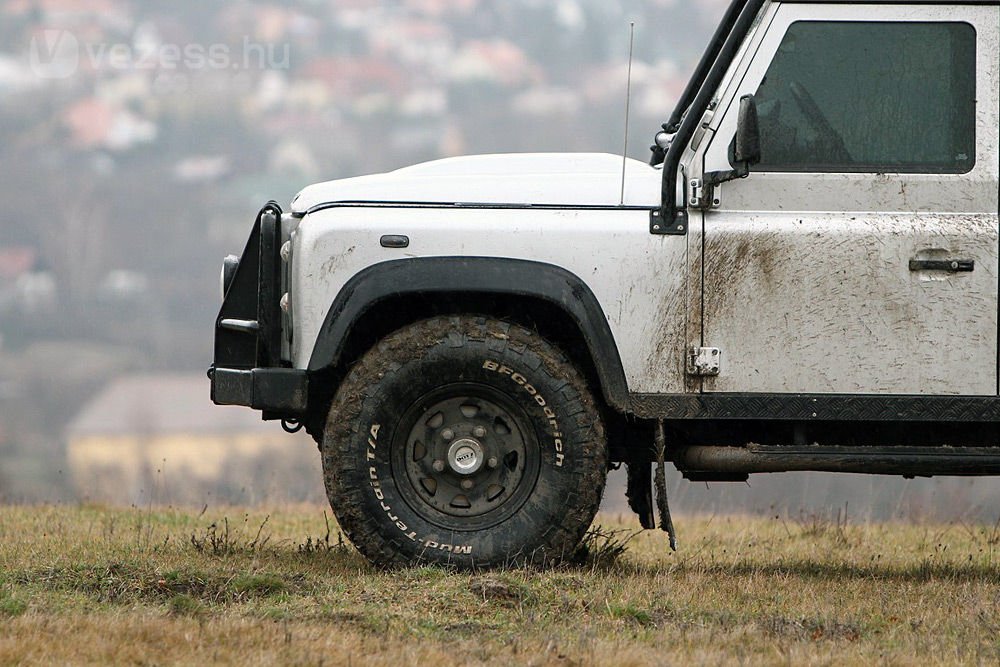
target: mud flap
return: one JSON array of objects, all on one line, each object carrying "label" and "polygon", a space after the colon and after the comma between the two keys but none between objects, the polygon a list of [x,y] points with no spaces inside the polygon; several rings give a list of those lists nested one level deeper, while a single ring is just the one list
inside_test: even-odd
[{"label": "mud flap", "polygon": [[652,472],[650,459],[641,457],[636,460],[630,460],[626,462],[627,472],[627,487],[626,492],[629,506],[638,516],[643,529],[655,529],[655,520],[653,508],[652,485]]},{"label": "mud flap", "polygon": [[668,533],[670,547],[673,552],[677,550],[676,533],[672,521],[667,498],[665,475],[665,431],[663,421],[657,421],[654,444],[656,451],[656,468],[655,479],[657,508],[659,512],[661,529]]}]

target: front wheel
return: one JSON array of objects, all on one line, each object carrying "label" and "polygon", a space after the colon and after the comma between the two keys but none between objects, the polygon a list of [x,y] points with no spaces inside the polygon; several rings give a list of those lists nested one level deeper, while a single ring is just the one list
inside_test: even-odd
[{"label": "front wheel", "polygon": [[607,462],[605,433],[599,412],[582,376],[558,349],[535,334],[505,322],[468,316],[427,319],[392,333],[365,354],[343,381],[332,403],[321,447],[326,488],[331,505],[347,535],[366,558],[380,566],[428,562],[476,568],[521,563],[551,564],[571,554],[596,514],[604,487]]}]

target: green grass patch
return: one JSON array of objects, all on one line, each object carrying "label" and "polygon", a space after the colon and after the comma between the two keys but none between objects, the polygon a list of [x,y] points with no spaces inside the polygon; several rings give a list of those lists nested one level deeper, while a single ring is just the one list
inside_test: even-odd
[{"label": "green grass patch", "polygon": [[205,613],[206,609],[204,604],[198,599],[190,595],[181,593],[171,597],[168,602],[168,606],[171,613],[180,616],[198,616]]},{"label": "green grass patch", "polygon": [[0,596],[0,616],[15,617],[20,616],[26,612],[28,608],[27,602],[17,597],[4,596]]},{"label": "green grass patch", "polygon": [[253,574],[241,575],[235,578],[231,584],[231,588],[237,595],[264,596],[274,596],[286,590],[286,584],[278,575],[263,573],[265,574]]},{"label": "green grass patch", "polygon": [[655,624],[653,615],[649,612],[645,610],[637,608],[631,605],[607,605],[608,614],[611,618],[624,620],[635,623],[642,626],[650,626]]}]

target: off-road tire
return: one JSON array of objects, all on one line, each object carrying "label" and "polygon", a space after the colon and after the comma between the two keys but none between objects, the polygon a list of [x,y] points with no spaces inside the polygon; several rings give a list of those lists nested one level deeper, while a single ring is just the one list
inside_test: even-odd
[{"label": "off-road tire", "polygon": [[[332,402],[321,445],[325,485],[333,511],[350,540],[371,563],[385,567],[424,563],[448,564],[465,569],[517,564],[550,565],[570,556],[593,520],[602,496],[607,468],[607,447],[604,424],[585,380],[563,353],[535,333],[505,322],[472,315],[427,319],[391,333],[363,355],[347,374]],[[488,487],[504,489],[494,509],[487,492],[474,489],[464,501],[479,497],[479,503],[453,510],[443,490],[441,499],[427,495],[427,480],[415,481],[426,462],[410,463],[429,448],[411,434],[433,433],[432,444],[453,434],[428,430],[440,421],[420,412],[468,394],[501,415],[493,421],[498,435],[488,431],[483,439],[481,466],[488,452],[514,446],[514,467],[499,472],[518,482]],[[454,465],[440,474],[441,490],[466,479]],[[457,420],[456,439],[474,428],[460,419],[467,407],[463,403]],[[478,512],[478,516],[453,516],[449,513]],[[483,466],[475,475],[495,474]],[[515,445],[489,444],[495,438]],[[496,469],[495,455],[488,462]],[[504,408],[511,416],[504,422]]]}]

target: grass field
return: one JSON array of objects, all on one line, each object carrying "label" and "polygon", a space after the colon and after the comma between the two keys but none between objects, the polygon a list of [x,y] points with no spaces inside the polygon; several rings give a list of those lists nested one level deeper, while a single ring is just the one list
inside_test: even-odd
[{"label": "grass field", "polygon": [[[677,517],[681,549],[672,555],[661,532],[639,533],[618,557],[612,547],[629,533],[616,533],[612,541],[596,538],[588,561],[550,571],[513,570],[474,574],[422,568],[387,573],[373,570],[327,526],[321,506],[284,508],[270,513],[232,508],[197,511],[166,509],[114,509],[87,507],[0,507],[0,662],[175,664],[228,663],[439,665],[479,664],[521,665],[741,663],[790,664],[912,664],[997,663],[1000,659],[1000,527],[962,525],[858,525],[836,518]],[[597,519],[607,532],[635,527],[631,518],[602,516]]]}]

